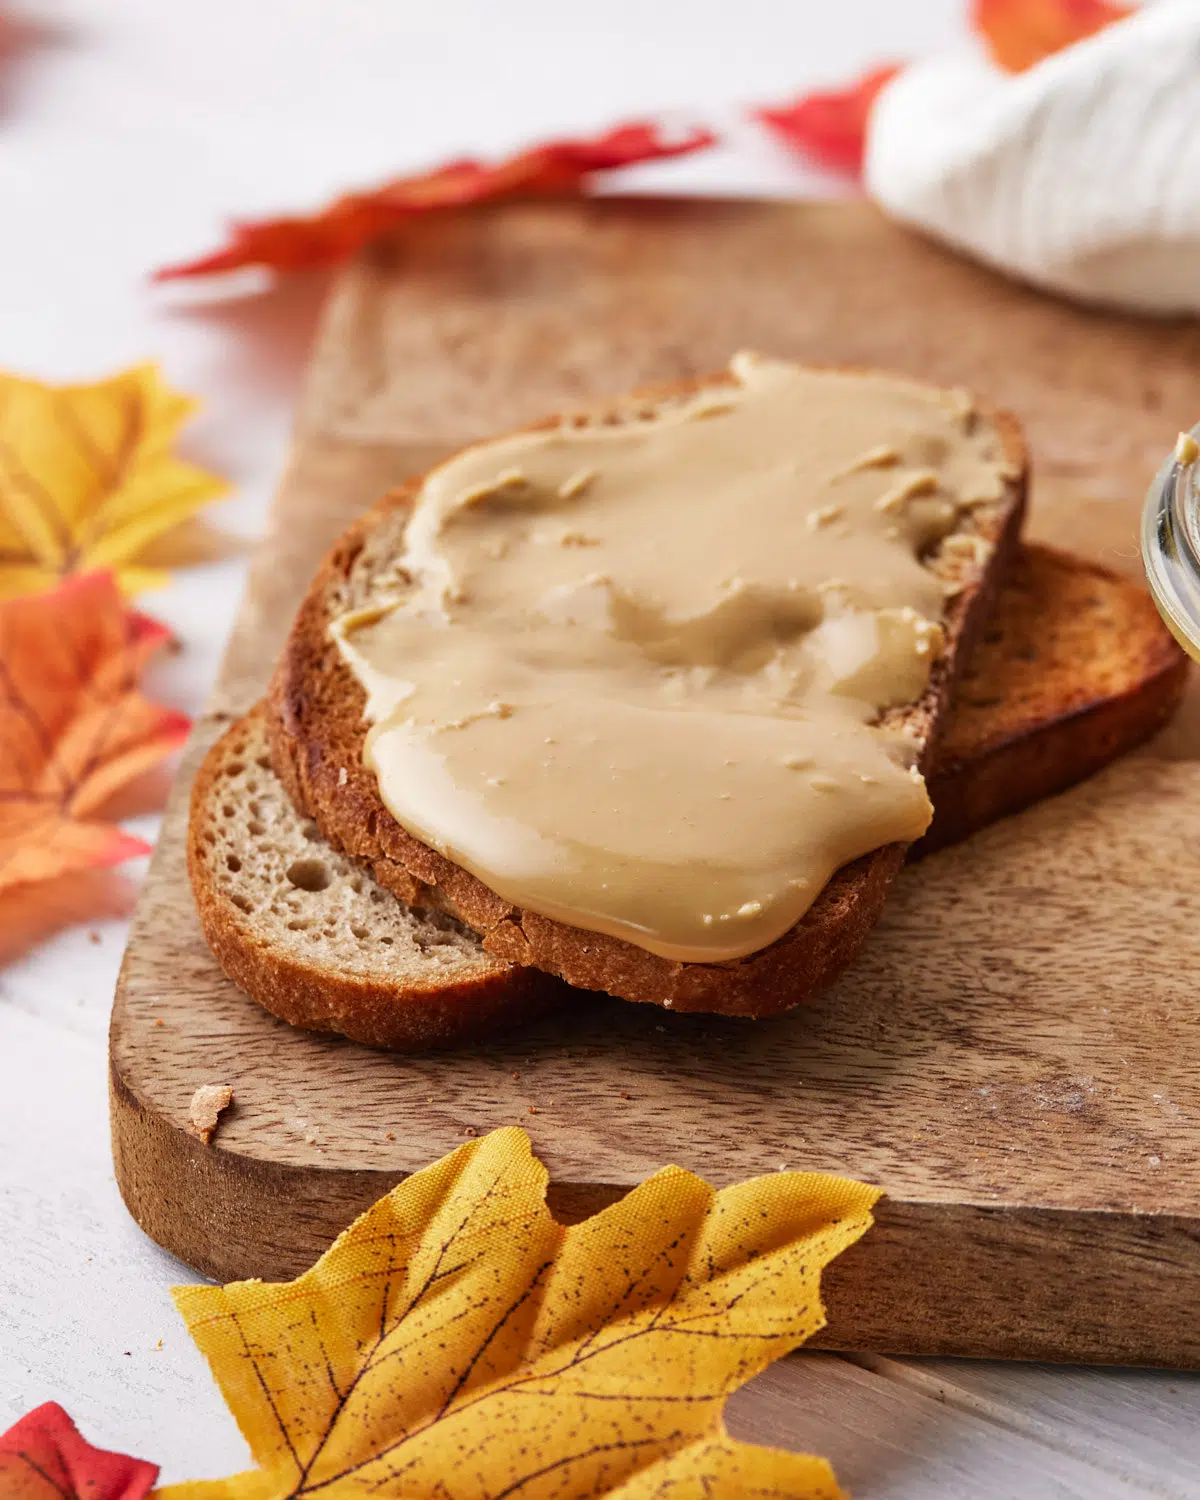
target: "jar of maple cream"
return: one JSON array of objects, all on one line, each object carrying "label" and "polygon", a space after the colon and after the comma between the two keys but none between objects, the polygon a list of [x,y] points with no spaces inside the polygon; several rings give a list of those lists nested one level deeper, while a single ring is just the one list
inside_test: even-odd
[{"label": "jar of maple cream", "polygon": [[1174,450],[1156,476],[1147,497],[1142,520],[1142,554],[1149,585],[1156,604],[1168,627],[1189,654],[1200,661],[1200,424],[1189,433],[1181,433]]}]

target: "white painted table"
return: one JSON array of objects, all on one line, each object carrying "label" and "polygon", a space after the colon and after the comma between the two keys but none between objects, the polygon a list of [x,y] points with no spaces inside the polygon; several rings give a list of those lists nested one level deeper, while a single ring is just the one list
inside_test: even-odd
[{"label": "white painted table", "polygon": [[[58,380],[90,378],[146,356],[160,357],[172,381],[205,397],[207,410],[187,436],[191,456],[229,474],[239,489],[220,520],[253,535],[284,456],[289,414],[325,282],[305,277],[268,299],[189,309],[144,282],[151,267],[210,247],[225,217],[318,202],[327,192],[466,150],[496,152],[551,131],[598,128],[622,116],[665,108],[703,112],[732,127],[733,144],[703,159],[641,170],[645,185],[731,192],[821,193],[838,189],[788,162],[736,117],[742,103],[774,100],[879,59],[963,44],[966,0],[789,0],[609,0],[597,5],[548,0],[173,0],[26,0],[26,14],[43,28],[0,87],[0,359],[9,368]],[[114,921],[67,933],[0,975],[0,1428],[43,1399],[60,1399],[93,1440],[161,1461],[165,1480],[227,1473],[246,1462],[243,1444],[170,1305],[167,1287],[190,1273],[144,1238],[125,1214],[112,1181],[107,1134],[104,1029],[125,928]],[[827,1454],[859,1500],[988,1500],[1200,1495],[1200,1378],[1155,1372],[1106,1372],[947,1361],[849,1360],[802,1356],[811,1396],[793,1421],[796,1445]],[[241,588],[241,563],[197,567],[147,605],[177,629],[187,649],[155,670],[153,691],[193,713],[200,708]]]}]

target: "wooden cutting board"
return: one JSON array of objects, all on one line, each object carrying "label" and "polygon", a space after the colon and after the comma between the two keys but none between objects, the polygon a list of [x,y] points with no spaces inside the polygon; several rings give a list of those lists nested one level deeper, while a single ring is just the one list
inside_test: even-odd
[{"label": "wooden cutting board", "polygon": [[[679,1162],[720,1185],[787,1165],[853,1174],[885,1188],[876,1228],[828,1273],[826,1347],[1200,1366],[1200,721],[1195,702],[1157,744],[1082,787],[905,872],[854,970],[819,1002],[769,1024],[689,1017],[582,996],[573,1011],[476,1052],[396,1058],[287,1028],[241,997],[206,952],[192,909],[183,861],[189,774],[214,736],[257,697],[310,572],[328,541],[383,490],[463,442],[604,393],[720,367],[740,345],[811,360],[889,366],[978,389],[1023,418],[1036,462],[1032,532],[1136,573],[1135,516],[1156,463],[1200,406],[1200,327],[1081,312],[999,279],[885,223],[867,206],[605,200],[574,205],[513,206],[427,226],[349,269],[331,297],[298,420],[295,448],[208,713],[197,727],[140,904],[115,999],[111,1038],[114,1155],[121,1193],[146,1232],[199,1270],[218,1278],[293,1276],[383,1190],[477,1132],[519,1122],[551,1169],[555,1210],[578,1217],[610,1202],[665,1161]],[[202,1083],[231,1083],[236,1099],[208,1148],[186,1130],[190,1096]]]}]

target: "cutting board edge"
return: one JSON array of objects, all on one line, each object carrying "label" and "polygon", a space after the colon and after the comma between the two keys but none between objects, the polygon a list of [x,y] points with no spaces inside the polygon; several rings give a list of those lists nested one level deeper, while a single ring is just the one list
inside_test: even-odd
[{"label": "cutting board edge", "polygon": [[[1188,1313],[1200,1299],[1200,1220],[1173,1213],[1127,1215],[1117,1210],[980,1204],[885,1196],[876,1207],[874,1228],[824,1273],[828,1323],[811,1347],[902,1355],[963,1356],[1200,1369],[1200,1335]],[[250,1279],[289,1280],[305,1271],[348,1224],[411,1173],[381,1169],[290,1165],[207,1144],[140,1101],[112,1058],[110,1068],[110,1117],[117,1188],[133,1218],[151,1239],[203,1276],[222,1282]],[[621,1199],[634,1184],[550,1182],[547,1203],[561,1222],[577,1222]],[[1046,1256],[1068,1257],[1077,1294],[1067,1307],[1057,1294],[1058,1277],[1046,1273]],[[1149,1292],[1136,1261],[1150,1256],[1174,1274]],[[1164,1290],[1176,1316],[1163,1317]]]}]

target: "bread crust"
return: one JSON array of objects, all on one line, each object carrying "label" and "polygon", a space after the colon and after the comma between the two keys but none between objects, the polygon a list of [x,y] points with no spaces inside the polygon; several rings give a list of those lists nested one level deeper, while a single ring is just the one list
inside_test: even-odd
[{"label": "bread crust", "polygon": [[239,909],[220,874],[219,807],[228,794],[220,787],[224,773],[261,726],[264,711],[261,704],[210,747],[192,787],[187,851],[189,875],[204,937],[221,967],[240,989],[281,1020],[307,1029],[341,1034],[373,1048],[419,1050],[465,1044],[502,1027],[519,1024],[562,1000],[568,991],[550,976],[534,968],[517,969],[498,963],[482,966],[469,977],[448,977],[446,970],[432,965],[416,979],[408,972],[387,983],[295,957],[258,928],[254,915]]},{"label": "bread crust", "polygon": [[[515,964],[543,969],[574,985],[676,1010],[756,1016],[775,1015],[809,999],[834,980],[855,955],[881,908],[891,881],[905,859],[906,845],[893,844],[874,851],[839,870],[799,923],[770,947],[719,965],[671,961],[613,937],[568,926],[513,905],[400,827],[381,801],[374,776],[362,764],[365,695],[330,639],[328,629],[365,547],[398,529],[423,480],[416,478],[383,498],[336,542],[303,601],[276,670],[267,705],[272,762],[295,806],[312,818],[331,845],[370,867],[379,883],[408,904],[442,907],[480,934],[488,951]],[[978,404],[976,408],[996,426],[1014,477],[1003,501],[976,516],[977,531],[992,544],[991,556],[980,576],[952,598],[944,623],[948,649],[934,668],[927,691],[903,718],[925,730],[922,770],[933,764],[938,731],[957,676],[1015,551],[1025,508],[1028,462],[1022,431],[1013,415]],[[643,390],[587,414],[593,420],[621,420],[632,412],[732,381],[722,374]],[[525,430],[543,430],[565,419],[553,416]]]}]

